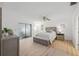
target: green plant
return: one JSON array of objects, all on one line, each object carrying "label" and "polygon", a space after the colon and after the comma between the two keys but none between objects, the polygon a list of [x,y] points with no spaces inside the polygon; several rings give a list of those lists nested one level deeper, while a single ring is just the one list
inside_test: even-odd
[{"label": "green plant", "polygon": [[8,31],[12,31],[12,29],[8,29]]},{"label": "green plant", "polygon": [[4,32],[8,33],[6,32],[8,32],[8,28],[4,28]]},{"label": "green plant", "polygon": [[3,32],[7,33],[12,32],[12,29],[4,28],[3,27],[2,33],[5,33]]}]

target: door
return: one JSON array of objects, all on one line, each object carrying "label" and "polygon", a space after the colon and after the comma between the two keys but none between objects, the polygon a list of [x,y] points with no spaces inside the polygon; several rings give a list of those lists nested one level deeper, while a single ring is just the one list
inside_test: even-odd
[{"label": "door", "polygon": [[76,28],[75,30],[76,34],[75,33],[76,39],[76,45],[75,46],[77,50],[79,47],[79,15],[78,18],[77,18],[75,23],[76,25],[75,29]]},{"label": "door", "polygon": [[23,38],[31,37],[32,35],[32,25],[31,24],[23,23],[19,23],[19,29],[21,29],[17,32],[19,32],[19,36]]},{"label": "door", "polygon": [[78,18],[78,50],[79,48],[79,16]]},{"label": "door", "polygon": [[0,8],[0,56],[1,54],[1,35],[2,23],[2,8]]}]

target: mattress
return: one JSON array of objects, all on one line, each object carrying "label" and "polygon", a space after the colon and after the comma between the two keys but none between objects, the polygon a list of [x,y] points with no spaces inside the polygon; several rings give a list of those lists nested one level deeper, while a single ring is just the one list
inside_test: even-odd
[{"label": "mattress", "polygon": [[52,42],[56,37],[56,32],[54,31],[50,32],[43,32],[39,33],[35,36],[34,37],[34,38],[38,38],[40,40],[50,41],[51,45],[52,43]]}]

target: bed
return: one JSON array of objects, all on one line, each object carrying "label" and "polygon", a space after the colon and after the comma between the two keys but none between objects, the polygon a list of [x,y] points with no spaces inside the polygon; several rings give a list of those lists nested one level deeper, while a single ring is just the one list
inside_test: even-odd
[{"label": "bed", "polygon": [[46,32],[41,32],[37,34],[33,37],[33,41],[40,44],[47,46],[51,44],[53,44],[51,43],[55,40],[56,36],[56,31],[57,33],[56,27],[46,27]]}]

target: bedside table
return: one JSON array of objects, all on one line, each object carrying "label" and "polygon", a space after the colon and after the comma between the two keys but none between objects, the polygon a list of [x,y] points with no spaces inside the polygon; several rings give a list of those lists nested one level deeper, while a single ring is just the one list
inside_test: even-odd
[{"label": "bedside table", "polygon": [[57,34],[57,40],[64,40],[64,34]]}]

